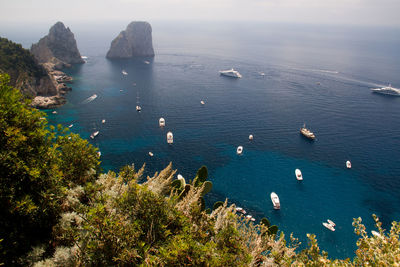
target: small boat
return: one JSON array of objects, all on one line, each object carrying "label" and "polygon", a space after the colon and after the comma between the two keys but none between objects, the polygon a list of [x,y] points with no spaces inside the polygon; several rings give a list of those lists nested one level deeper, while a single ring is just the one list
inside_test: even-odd
[{"label": "small boat", "polygon": [[90,138],[94,139],[99,133],[99,131],[97,131],[93,132],[90,136]]},{"label": "small boat", "polygon": [[265,76],[265,73],[263,72],[259,72],[260,76]]},{"label": "small boat", "polygon": [[137,100],[136,111],[140,112],[141,110],[141,106],[139,104],[139,92],[137,95]]},{"label": "small boat", "polygon": [[205,105],[205,102],[202,100],[200,101],[201,105]]},{"label": "small boat", "polygon": [[273,204],[274,209],[280,209],[280,201],[278,195],[274,192],[272,192],[270,196],[271,196],[271,200]]},{"label": "small boat", "polygon": [[394,88],[390,84],[386,87],[371,89],[372,92],[375,93],[383,94],[387,95],[400,96],[400,89]]},{"label": "small boat", "polygon": [[82,59],[87,59],[89,57],[85,56],[81,56]]},{"label": "small boat", "polygon": [[253,135],[249,135],[249,140],[253,140]]},{"label": "small boat", "polygon": [[150,64],[150,62],[146,60],[147,61],[143,61],[143,63],[148,64]]},{"label": "small boat", "polygon": [[71,124],[67,127],[72,128],[73,126],[73,124]]},{"label": "small boat", "polygon": [[124,70],[122,70],[122,74],[124,75],[128,75],[128,73]]},{"label": "small boat", "polygon": [[93,95],[84,100],[83,103],[86,104],[91,102],[97,98],[97,94],[93,94]]},{"label": "small boat", "polygon": [[240,78],[242,77],[240,73],[232,68],[233,69],[227,70],[219,71],[220,75],[236,78]]},{"label": "small boat", "polygon": [[334,227],[337,225],[332,221],[333,220],[328,219],[327,218],[327,222]]},{"label": "small boat", "polygon": [[148,152],[149,156],[153,157],[155,155],[151,152]]},{"label": "small boat", "polygon": [[371,231],[372,235],[374,235],[376,237],[382,238],[382,235],[378,232],[373,230]]},{"label": "small boat", "polygon": [[168,144],[172,144],[173,142],[173,136],[172,132],[168,132],[167,135],[167,142]]},{"label": "small boat", "polygon": [[52,114],[57,114],[57,111],[53,111]]},{"label": "small boat", "polygon": [[122,90],[124,89],[120,89],[120,92],[124,91]]},{"label": "small boat", "polygon": [[106,121],[104,118],[102,121],[102,123],[103,125]]},{"label": "small boat", "polygon": [[300,181],[303,180],[302,174],[300,170],[301,169],[296,169],[295,171],[296,179]]},{"label": "small boat", "polygon": [[98,151],[97,154],[99,158],[101,155],[101,151]]},{"label": "small boat", "polygon": [[187,184],[186,183],[184,177],[180,174],[177,175],[178,180],[180,180],[183,187]]},{"label": "small boat", "polygon": [[316,139],[315,138],[315,136],[313,132],[312,132],[308,129],[306,127],[305,122],[302,128],[300,128],[300,133],[304,136],[312,140]]},{"label": "small boat", "polygon": [[247,214],[246,219],[248,219],[254,222],[255,220],[256,219],[251,216],[253,215],[248,215]]},{"label": "small boat", "polygon": [[244,209],[240,207],[236,207],[236,212],[241,212],[239,213],[246,214],[247,213]]},{"label": "small boat", "polygon": [[165,119],[161,117],[159,120],[159,125],[160,127],[164,127],[165,125]]},{"label": "small boat", "polygon": [[348,160],[347,159],[346,164],[347,169],[351,169],[352,166],[350,161]]},{"label": "small boat", "polygon": [[238,146],[237,149],[237,154],[239,154],[239,155],[243,153],[243,146]]},{"label": "small boat", "polygon": [[328,229],[332,231],[335,231],[334,225],[333,227],[331,224],[324,222],[322,223],[323,225],[324,226]]}]

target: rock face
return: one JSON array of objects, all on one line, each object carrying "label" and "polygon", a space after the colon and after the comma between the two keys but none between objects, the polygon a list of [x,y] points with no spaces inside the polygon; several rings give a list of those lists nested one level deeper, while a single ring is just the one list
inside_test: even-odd
[{"label": "rock face", "polygon": [[123,31],[112,41],[111,46],[106,56],[107,58],[112,59],[116,59],[131,58],[137,56],[154,56],[154,52],[152,42],[152,30],[151,25],[147,22],[131,22],[127,27],[125,31]]},{"label": "rock face", "polygon": [[60,69],[64,67],[69,67],[71,64],[84,63],[84,61],[79,53],[74,35],[69,28],[66,28],[62,22],[58,22],[50,28],[48,35],[40,39],[37,44],[33,44],[31,48],[31,52],[36,58],[40,63],[50,63],[54,64],[54,69]]},{"label": "rock face", "polygon": [[71,77],[67,76],[63,72],[54,70],[54,65],[50,63],[40,64],[38,63],[36,58],[27,50],[23,48],[20,44],[13,43],[5,38],[0,38],[0,73],[7,73],[10,77],[10,85],[18,89],[27,97],[33,99],[32,105],[41,108],[52,108],[64,104],[65,102],[64,94],[71,89],[65,83],[71,81]]}]

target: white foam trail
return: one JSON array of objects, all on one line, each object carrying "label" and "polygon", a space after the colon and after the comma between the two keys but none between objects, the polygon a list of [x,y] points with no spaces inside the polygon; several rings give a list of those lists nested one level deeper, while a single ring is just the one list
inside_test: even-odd
[{"label": "white foam trail", "polygon": [[97,98],[97,94],[95,94],[91,96],[83,101],[83,104],[86,104],[91,102]]}]

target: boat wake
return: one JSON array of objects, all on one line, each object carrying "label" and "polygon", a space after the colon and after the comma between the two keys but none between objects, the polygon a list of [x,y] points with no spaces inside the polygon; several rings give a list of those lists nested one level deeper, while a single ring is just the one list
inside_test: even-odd
[{"label": "boat wake", "polygon": [[97,98],[97,94],[95,94],[86,99],[81,103],[85,104],[90,103],[91,102]]}]

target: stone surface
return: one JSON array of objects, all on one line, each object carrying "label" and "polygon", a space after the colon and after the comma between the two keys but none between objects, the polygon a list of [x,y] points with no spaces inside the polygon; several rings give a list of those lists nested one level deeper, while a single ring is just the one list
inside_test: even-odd
[{"label": "stone surface", "polygon": [[112,59],[116,59],[131,58],[137,56],[154,56],[154,51],[152,41],[152,30],[151,25],[147,22],[131,22],[127,27],[125,31],[123,31],[112,41],[111,46],[106,56],[107,58]]},{"label": "stone surface", "polygon": [[83,63],[86,62],[82,59],[78,49],[74,35],[69,28],[66,28],[62,22],[58,22],[50,28],[49,33],[45,37],[41,38],[37,44],[33,44],[31,48],[31,52],[36,58],[40,63],[50,63],[54,65],[54,69],[59,69],[71,66],[71,64]]}]

